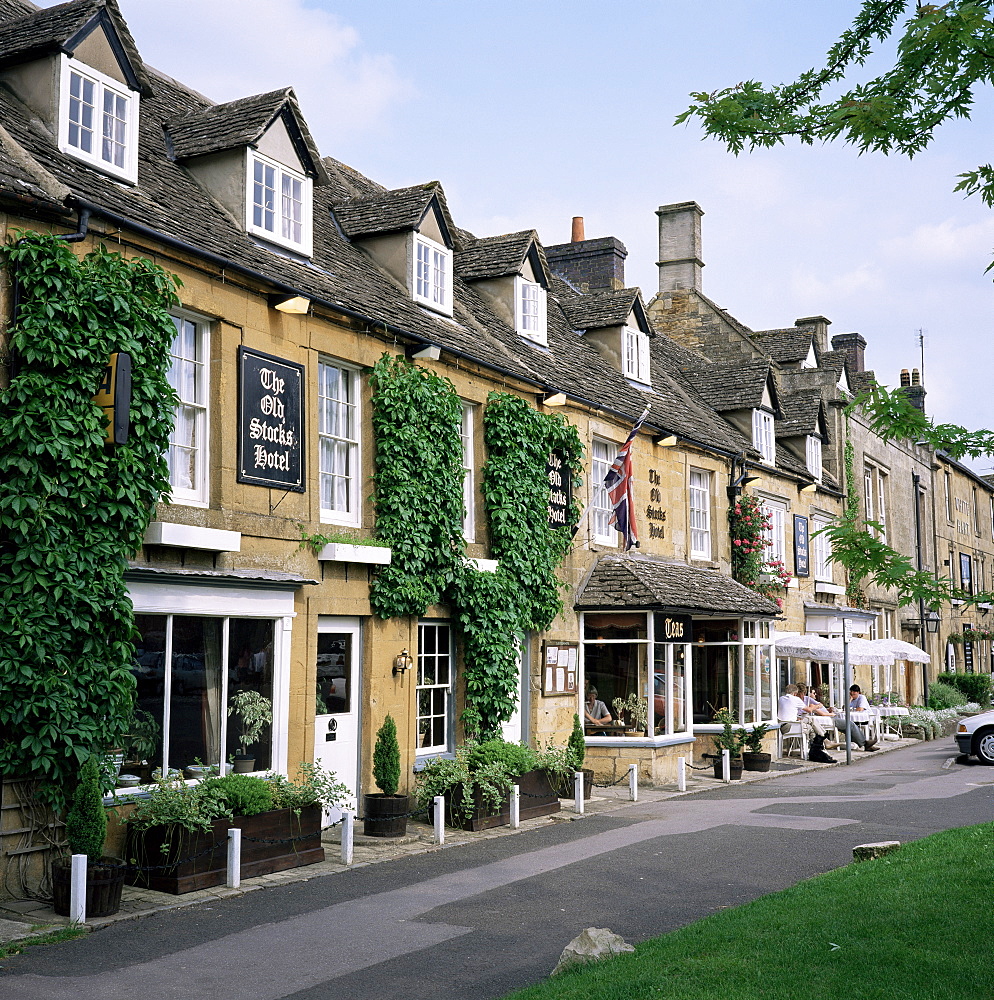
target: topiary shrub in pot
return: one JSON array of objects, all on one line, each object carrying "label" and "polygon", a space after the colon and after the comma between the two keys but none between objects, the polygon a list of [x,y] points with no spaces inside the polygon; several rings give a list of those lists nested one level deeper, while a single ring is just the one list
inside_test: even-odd
[{"label": "topiary shrub in pot", "polygon": [[59,915],[68,917],[70,910],[71,855],[85,854],[88,859],[86,890],[86,917],[110,916],[119,910],[126,869],[121,859],[103,856],[103,850],[107,827],[107,815],[103,805],[100,765],[97,756],[91,755],[83,764],[65,821],[67,855],[53,860],[51,870],[54,910]]},{"label": "topiary shrub in pot", "polygon": [[730,758],[730,780],[740,780],[743,769],[742,751],[743,745],[741,734],[743,730],[735,731],[734,726],[735,721],[729,709],[723,708],[716,712],[715,720],[723,725],[722,732],[711,736],[717,754],[703,754],[704,758],[712,761],[714,770],[714,778],[721,780],[723,776],[722,751],[729,750]]},{"label": "topiary shrub in pot", "polygon": [[379,793],[368,793],[363,795],[364,835],[384,838],[405,836],[409,807],[408,795],[397,794],[400,775],[400,754],[396,725],[391,715],[387,715],[377,734],[373,757],[373,775],[376,786],[380,789]]}]

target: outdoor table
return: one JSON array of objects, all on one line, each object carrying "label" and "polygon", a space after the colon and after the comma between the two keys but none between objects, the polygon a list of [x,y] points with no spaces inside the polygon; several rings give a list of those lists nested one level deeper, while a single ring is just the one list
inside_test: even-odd
[{"label": "outdoor table", "polygon": [[[850,711],[850,720],[854,725],[867,727],[869,737],[873,740],[879,739],[879,722],[876,713],[872,709],[868,711]],[[845,717],[844,712],[839,712],[836,717],[843,720]]]},{"label": "outdoor table", "polygon": [[877,707],[877,713],[881,720],[881,727],[883,731],[895,733],[899,735],[900,731],[898,725],[884,721],[884,720],[901,717],[906,717],[910,715],[909,708],[902,706],[894,706],[884,705]]}]

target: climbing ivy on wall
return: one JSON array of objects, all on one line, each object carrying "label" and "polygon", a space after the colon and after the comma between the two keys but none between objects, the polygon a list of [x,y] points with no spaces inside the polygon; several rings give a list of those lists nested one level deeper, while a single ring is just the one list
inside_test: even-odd
[{"label": "climbing ivy on wall", "polygon": [[373,610],[381,616],[422,615],[431,604],[448,604],[462,653],[466,700],[462,721],[467,735],[488,738],[515,712],[518,675],[518,639],[525,631],[546,629],[563,608],[556,569],[568,551],[580,510],[574,498],[568,528],[549,528],[547,461],[553,449],[562,453],[577,487],[583,451],[576,429],[560,417],[538,413],[511,394],[491,394],[483,417],[488,456],[483,475],[483,492],[490,526],[492,551],[499,561],[497,573],[479,572],[466,561],[462,525],[461,404],[451,381],[386,354],[373,370],[377,535],[394,546],[393,563],[379,572],[372,589]]},{"label": "climbing ivy on wall", "polygon": [[[127,260],[100,247],[82,258],[54,237],[29,234],[3,249],[4,264],[16,277],[21,298],[6,349],[16,360],[15,375],[0,394],[0,575],[5,608],[0,623],[0,774],[41,779],[41,795],[58,808],[89,753],[112,746],[132,708],[134,684],[130,668],[134,620],[123,577],[128,558],[139,550],[155,502],[168,490],[166,455],[175,397],[167,379],[170,346],[176,331],[167,310],[176,300],[174,278],[147,260]],[[127,445],[105,446],[104,415],[91,401],[103,377],[109,353],[128,352],[132,359],[131,430]]]}]

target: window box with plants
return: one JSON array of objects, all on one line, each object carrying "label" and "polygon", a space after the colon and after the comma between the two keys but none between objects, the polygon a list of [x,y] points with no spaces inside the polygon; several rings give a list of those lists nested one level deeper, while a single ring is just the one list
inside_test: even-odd
[{"label": "window box with plants", "polygon": [[510,820],[510,793],[513,784],[518,783],[521,793],[519,817],[522,821],[560,811],[558,788],[561,779],[572,769],[572,757],[567,748],[551,748],[538,752],[525,745],[508,743],[499,739],[458,747],[454,758],[431,758],[418,776],[417,803],[433,817],[435,796],[445,797],[445,824],[476,832],[507,824]]},{"label": "window box with plants", "polygon": [[392,561],[392,551],[389,545],[381,540],[362,537],[359,533],[348,529],[343,529],[322,534],[308,535],[302,531],[301,547],[308,547],[320,562],[331,561],[379,565],[389,565]]},{"label": "window box with plants", "polygon": [[275,774],[265,778],[239,774],[211,777],[194,784],[173,780],[161,780],[127,817],[127,855],[131,868],[127,883],[175,894],[222,884],[226,881],[228,829],[236,827],[242,830],[241,877],[249,878],[324,861],[324,851],[320,844],[322,811],[345,803],[349,792],[332,774],[310,764],[302,764],[296,782]]}]

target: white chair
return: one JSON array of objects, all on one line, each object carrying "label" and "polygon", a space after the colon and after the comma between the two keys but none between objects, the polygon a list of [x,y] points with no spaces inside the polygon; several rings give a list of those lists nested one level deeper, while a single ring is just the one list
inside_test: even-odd
[{"label": "white chair", "polygon": [[[787,756],[787,745],[788,741],[795,743],[802,760],[808,760],[808,743],[806,730],[799,721],[783,724],[777,729],[778,739],[778,757]],[[783,725],[790,727],[784,732]]]}]

